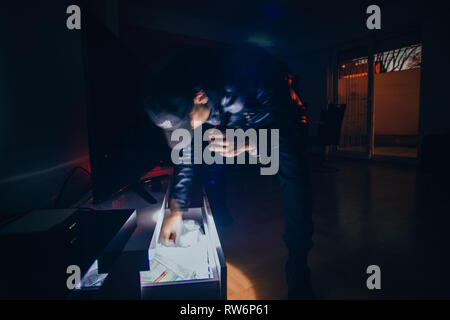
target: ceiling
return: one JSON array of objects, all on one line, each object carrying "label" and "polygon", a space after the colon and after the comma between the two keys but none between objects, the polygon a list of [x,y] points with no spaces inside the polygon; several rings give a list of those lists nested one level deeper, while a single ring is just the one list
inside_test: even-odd
[{"label": "ceiling", "polygon": [[376,3],[381,7],[382,15],[382,27],[387,28],[394,28],[400,24],[408,24],[420,20],[424,7],[424,1],[401,0],[379,1],[297,1],[232,0],[224,1],[192,0],[152,1],[127,0],[120,2],[120,8],[121,20],[128,24],[217,41],[233,43],[253,42],[274,51],[283,52],[290,52],[294,55],[307,52],[311,52],[339,41],[346,41],[363,36],[369,32],[366,26],[366,9],[368,5]]}]

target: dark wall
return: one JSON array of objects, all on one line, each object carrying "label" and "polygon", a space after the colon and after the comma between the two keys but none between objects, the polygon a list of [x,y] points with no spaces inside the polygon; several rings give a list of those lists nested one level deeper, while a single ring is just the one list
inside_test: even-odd
[{"label": "dark wall", "polygon": [[448,84],[449,82],[448,77],[450,73],[450,62],[449,58],[450,46],[450,22],[448,14],[450,7],[450,3],[434,6],[430,6],[427,11],[423,29],[423,56],[421,80],[420,130],[422,138],[427,135],[434,134],[450,134],[450,104],[448,92],[449,90]]},{"label": "dark wall", "polygon": [[[81,35],[80,31],[69,31],[66,27],[66,8],[77,1],[58,0],[60,1],[3,1],[0,5],[0,168],[0,216],[5,216],[35,208],[43,208],[52,206],[62,184],[73,167],[80,165],[88,168],[89,162],[85,104],[84,97]],[[84,172],[76,172],[71,192],[81,193],[85,182]],[[79,184],[80,189],[73,188]]]}]

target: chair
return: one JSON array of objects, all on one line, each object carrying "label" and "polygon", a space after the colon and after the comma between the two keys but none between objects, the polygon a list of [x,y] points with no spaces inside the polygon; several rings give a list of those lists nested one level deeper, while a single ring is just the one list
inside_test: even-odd
[{"label": "chair", "polygon": [[[346,108],[346,104],[329,104],[327,109],[321,111],[318,131],[318,135],[315,140],[315,144],[323,146],[335,146],[339,145],[343,120]],[[335,172],[339,171],[337,168],[325,166],[324,161],[320,161],[319,168],[313,170],[319,172]],[[328,158],[328,154],[327,152],[325,162]]]}]

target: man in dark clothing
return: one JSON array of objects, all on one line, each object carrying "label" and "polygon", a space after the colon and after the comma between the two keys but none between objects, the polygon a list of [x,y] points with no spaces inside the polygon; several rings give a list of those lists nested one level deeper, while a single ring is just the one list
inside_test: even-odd
[{"label": "man in dark clothing", "polygon": [[[174,147],[170,135],[176,129],[196,130],[204,124],[217,127],[222,130],[229,129],[267,128],[279,130],[279,147],[272,148],[272,152],[279,152],[279,176],[282,199],[282,208],[285,221],[285,230],[284,241],[289,251],[286,273],[288,285],[288,297],[294,299],[313,298],[309,269],[307,263],[307,255],[312,246],[312,199],[308,165],[305,156],[306,143],[305,120],[301,110],[301,102],[294,90],[288,68],[282,63],[262,50],[254,48],[243,48],[237,49],[219,48],[186,51],[168,65],[155,80],[151,94],[145,99],[145,106],[152,120],[165,131],[170,146]],[[183,213],[189,206],[189,199],[194,173],[193,164],[189,161],[175,165],[173,186],[169,203],[171,214],[162,227],[162,236],[164,241],[174,241],[181,226]],[[248,143],[239,148],[225,140],[218,140],[211,150],[219,153],[225,157],[234,157],[246,151],[251,154],[259,151]],[[192,147],[186,146],[183,150],[182,158],[192,159]]]}]

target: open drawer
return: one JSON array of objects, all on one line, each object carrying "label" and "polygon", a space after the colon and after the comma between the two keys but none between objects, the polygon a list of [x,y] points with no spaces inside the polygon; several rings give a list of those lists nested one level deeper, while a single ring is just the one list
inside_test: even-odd
[{"label": "open drawer", "polygon": [[223,253],[208,201],[205,195],[203,208],[191,208],[183,216],[184,223],[182,232],[175,246],[166,246],[161,243],[160,231],[164,220],[169,214],[169,210],[161,211],[153,235],[148,252],[150,270],[140,272],[141,299],[226,299],[226,265]]}]

